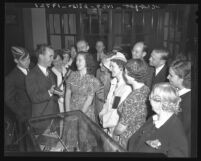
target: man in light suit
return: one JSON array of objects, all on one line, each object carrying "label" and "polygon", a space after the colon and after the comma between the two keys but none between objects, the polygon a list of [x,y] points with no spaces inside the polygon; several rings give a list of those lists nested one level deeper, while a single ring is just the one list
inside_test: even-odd
[{"label": "man in light suit", "polygon": [[[30,69],[30,56],[28,51],[24,48],[16,46],[12,46],[14,47],[11,47],[11,51],[14,58],[14,62],[16,63],[16,67],[6,76],[5,81],[5,102],[6,106],[5,111],[11,111],[17,119],[17,123],[19,131],[18,138],[20,147],[19,151],[25,151],[28,142],[27,141],[24,136],[23,138],[25,131],[26,133],[26,126],[25,121],[31,117],[31,102],[28,96],[25,85],[25,79]],[[5,113],[6,115],[9,113]]]},{"label": "man in light suit", "polygon": [[152,82],[152,87],[157,83],[164,82],[168,82],[167,76],[168,76],[169,69],[167,63],[167,61],[169,57],[169,53],[166,49],[162,48],[155,48],[152,52],[150,57],[149,60],[149,64],[155,68],[155,71],[154,76]]},{"label": "man in light suit", "polygon": [[[59,113],[58,101],[58,97],[54,94],[61,95],[64,93],[57,93],[55,89],[56,84],[56,80],[52,72],[47,68],[51,66],[53,59],[54,54],[54,50],[49,46],[45,44],[40,44],[37,49],[36,54],[38,58],[38,62],[37,64],[32,70],[26,78],[26,88],[32,104],[32,117],[34,117],[46,115]],[[44,122],[36,124],[35,125],[37,129],[44,131],[46,127],[47,128],[50,123],[49,121],[44,121]]]}]

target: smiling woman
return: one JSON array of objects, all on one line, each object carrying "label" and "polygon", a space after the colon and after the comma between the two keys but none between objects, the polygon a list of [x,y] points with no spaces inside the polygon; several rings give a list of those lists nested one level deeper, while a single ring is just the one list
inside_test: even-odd
[{"label": "smiling woman", "polygon": [[[94,100],[95,92],[100,88],[100,84],[99,80],[92,75],[90,73],[90,65],[91,59],[87,59],[91,57],[90,56],[89,53],[85,52],[78,52],[76,63],[78,71],[72,72],[66,82],[65,108],[66,112],[70,111],[79,110],[81,111],[88,116],[91,120],[95,122],[95,115],[94,111],[95,109],[94,104]],[[75,146],[76,142],[76,141],[70,139],[68,141],[71,147]],[[69,127],[72,134],[72,135],[76,135],[74,131],[73,127]]]},{"label": "smiling woman", "polygon": [[95,121],[93,100],[95,93],[98,89],[100,85],[100,82],[94,76],[90,74],[91,70],[90,64],[91,62],[89,53],[83,52],[79,52],[77,58],[76,63],[78,71],[72,72],[68,79],[66,80],[67,90],[65,98],[66,100],[66,111],[76,110],[80,110],[82,111],[94,121]]}]

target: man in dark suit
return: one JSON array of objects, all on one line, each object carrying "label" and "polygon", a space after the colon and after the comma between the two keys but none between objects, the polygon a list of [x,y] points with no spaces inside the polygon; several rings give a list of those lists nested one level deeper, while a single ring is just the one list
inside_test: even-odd
[{"label": "man in dark suit", "polygon": [[[58,101],[58,97],[54,95],[56,94],[60,96],[64,94],[63,93],[59,93],[55,91],[56,80],[52,72],[47,68],[51,66],[53,60],[54,52],[54,51],[50,46],[43,44],[39,45],[36,51],[36,54],[38,58],[38,62],[37,64],[32,70],[26,78],[26,88],[32,104],[32,117],[42,116],[45,115],[51,114],[55,114],[59,112]],[[50,124],[49,120],[42,123],[35,124],[35,127],[40,130],[44,131]]]},{"label": "man in dark suit", "polygon": [[[150,87],[150,90],[152,90],[153,86],[158,83],[163,82],[168,82],[167,75],[168,77],[169,69],[167,64],[168,56],[169,56],[169,52],[165,49],[161,48],[155,48],[152,52],[150,57],[149,60],[149,64],[154,67],[154,70],[152,79],[152,83]],[[148,113],[147,119],[155,113],[151,108],[149,108]],[[150,105],[147,106],[150,107]],[[148,103],[149,105],[149,102]]]},{"label": "man in dark suit", "polygon": [[30,64],[30,56],[28,52],[25,48],[12,46],[14,47],[10,48],[14,58],[14,62],[17,64],[15,68],[6,76],[5,81],[5,102],[10,111],[14,113],[17,119],[18,123],[19,133],[18,138],[20,147],[20,151],[25,151],[25,150],[27,143],[25,137],[23,137],[26,131],[26,128],[25,121],[31,117],[31,102],[28,96],[25,85],[25,79],[28,73]]},{"label": "man in dark suit", "polygon": [[137,42],[133,47],[132,52],[131,50],[132,54],[132,59],[142,59],[144,61],[147,66],[147,76],[145,81],[145,85],[146,85],[151,89],[152,80],[154,72],[154,68],[150,66],[147,63],[144,59],[144,58],[147,54],[147,45],[143,42]]},{"label": "man in dark suit", "polygon": [[168,82],[167,76],[168,76],[169,69],[167,63],[168,58],[169,54],[169,52],[165,49],[161,48],[157,48],[152,51],[149,61],[149,64],[155,68],[155,72],[152,82],[152,87],[157,83],[164,82]]}]

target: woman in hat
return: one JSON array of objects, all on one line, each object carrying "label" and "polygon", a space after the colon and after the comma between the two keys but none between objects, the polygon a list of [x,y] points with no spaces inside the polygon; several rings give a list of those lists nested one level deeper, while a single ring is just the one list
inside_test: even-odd
[{"label": "woman in hat", "polygon": [[109,92],[105,103],[103,106],[103,108],[99,114],[99,117],[102,125],[105,131],[112,137],[114,128],[117,125],[119,117],[117,113],[117,109],[116,109],[120,103],[124,101],[125,99],[130,93],[132,91],[130,86],[126,84],[126,83],[123,76],[124,69],[124,65],[125,65],[127,61],[125,57],[122,53],[118,52],[117,53],[110,58],[109,57],[110,63],[110,71],[111,69],[113,79],[111,80],[111,84]]},{"label": "woman in hat", "polygon": [[129,60],[125,67],[125,76],[127,83],[131,85],[132,87],[132,91],[126,98],[118,107],[119,121],[114,131],[114,137],[113,137],[120,145],[126,149],[128,140],[132,135],[133,134],[145,123],[147,114],[147,106],[146,104],[148,95],[150,91],[148,87],[145,85],[144,81],[147,75],[147,67],[144,61],[140,59],[133,59]]}]

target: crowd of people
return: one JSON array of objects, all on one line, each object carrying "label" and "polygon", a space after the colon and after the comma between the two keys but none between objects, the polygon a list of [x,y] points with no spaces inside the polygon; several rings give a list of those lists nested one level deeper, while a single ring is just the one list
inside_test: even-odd
[{"label": "crowd of people", "polygon": [[[25,121],[33,117],[59,113],[77,110],[81,111],[101,128],[122,147],[130,152],[162,153],[169,157],[190,157],[191,153],[191,61],[179,57],[170,63],[168,63],[170,54],[168,50],[164,48],[154,48],[149,54],[147,45],[143,42],[138,42],[134,44],[131,50],[132,58],[128,60],[124,52],[118,48],[107,51],[103,41],[97,41],[95,47],[98,53],[90,53],[90,47],[86,40],[79,40],[76,45],[68,49],[59,49],[55,50],[50,46],[43,44],[38,45],[35,53],[37,57],[38,61],[34,67],[30,68],[30,56],[28,51],[22,47],[13,46],[11,50],[16,66],[5,79],[5,102],[9,109],[14,112],[19,123],[19,135],[23,134],[26,128]],[[42,124],[36,124],[37,128],[47,127],[49,122]],[[144,58],[150,55],[149,60]],[[75,144],[71,142],[72,148]]]}]

